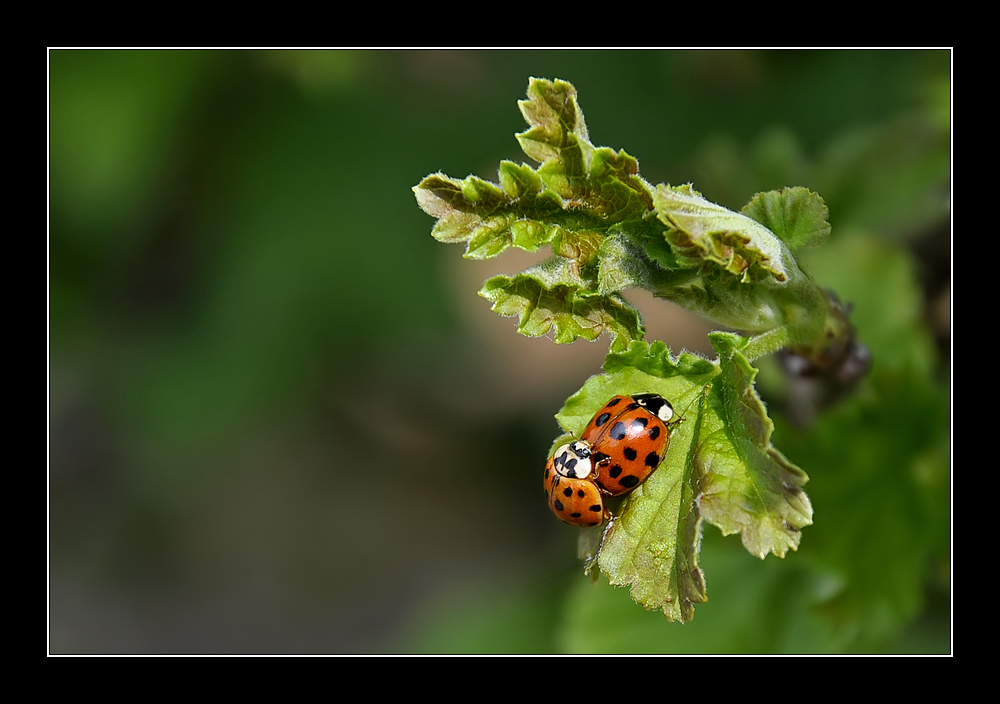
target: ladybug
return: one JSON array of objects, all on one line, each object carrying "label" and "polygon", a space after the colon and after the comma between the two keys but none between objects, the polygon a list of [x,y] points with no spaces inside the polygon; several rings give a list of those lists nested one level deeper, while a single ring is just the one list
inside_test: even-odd
[{"label": "ladybug", "polygon": [[595,473],[593,480],[606,495],[619,496],[633,489],[647,479],[660,463],[668,446],[670,432],[668,424],[674,416],[673,406],[658,394],[644,393],[630,396],[620,395],[611,399],[590,421],[577,444],[590,448],[589,460]]},{"label": "ladybug", "polygon": [[565,522],[582,527],[598,526],[610,519],[610,512],[605,508],[601,491],[592,478],[592,464],[590,460],[591,449],[589,443],[578,441],[560,447],[547,462],[543,479],[543,485],[549,506],[555,515]]}]

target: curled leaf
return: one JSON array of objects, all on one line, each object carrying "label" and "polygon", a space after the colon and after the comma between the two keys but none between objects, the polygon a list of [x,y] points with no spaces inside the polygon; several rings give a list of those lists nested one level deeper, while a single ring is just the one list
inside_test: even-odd
[{"label": "curled leaf", "polygon": [[511,245],[534,252],[563,232],[556,216],[562,212],[562,201],[555,193],[543,190],[535,172],[528,167],[503,162],[500,172],[501,187],[473,176],[461,181],[439,174],[431,174],[413,189],[419,204],[425,212],[439,218],[431,234],[440,241],[450,243],[467,242],[466,257],[479,259],[497,256]]},{"label": "curled leaf", "polygon": [[537,337],[553,332],[555,343],[570,343],[580,338],[592,341],[606,333],[612,337],[611,350],[623,350],[633,340],[641,339],[644,333],[638,311],[620,296],[586,295],[582,281],[568,261],[556,257],[513,277],[501,276],[493,277],[486,282],[479,294],[493,302],[493,310],[503,316],[519,316],[518,331],[526,336]]},{"label": "curled leaf", "polygon": [[704,198],[690,186],[672,187],[660,184],[657,188],[655,202],[657,218],[668,227],[665,235],[681,262],[692,267],[710,264],[742,277],[743,283],[764,279],[785,282],[788,276],[783,260],[781,243],[769,229],[745,215],[731,211]]},{"label": "curled leaf", "polygon": [[577,101],[575,88],[569,83],[561,80],[551,81],[533,78],[529,81],[528,98],[517,103],[530,128],[516,136],[525,154],[544,165],[540,172],[546,184],[566,199],[585,193],[586,188],[584,182],[590,169],[590,162],[593,146],[590,141],[583,115]]}]

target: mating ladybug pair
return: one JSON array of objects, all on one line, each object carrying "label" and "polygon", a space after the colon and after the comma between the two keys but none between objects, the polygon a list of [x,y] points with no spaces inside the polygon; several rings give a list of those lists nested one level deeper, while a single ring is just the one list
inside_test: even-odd
[{"label": "mating ladybug pair", "polygon": [[670,432],[668,424],[674,416],[672,405],[660,395],[647,393],[630,396],[616,395],[591,419],[579,440],[560,446],[547,462],[543,481],[549,507],[564,522],[583,527],[601,525],[612,516],[604,504],[603,496],[621,496],[638,486],[658,467],[668,446]]}]

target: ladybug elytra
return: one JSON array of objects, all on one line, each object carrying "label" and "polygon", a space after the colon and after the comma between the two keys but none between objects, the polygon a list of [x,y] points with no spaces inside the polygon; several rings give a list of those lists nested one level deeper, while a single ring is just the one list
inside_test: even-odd
[{"label": "ladybug elytra", "polygon": [[610,514],[604,506],[602,494],[598,487],[591,478],[590,444],[582,441],[578,441],[560,447],[547,462],[543,479],[543,485],[550,509],[562,520],[568,523],[583,527],[600,525],[610,518]]},{"label": "ladybug elytra", "polygon": [[670,432],[667,423],[673,418],[673,407],[662,397],[655,394],[638,394],[631,396],[615,396],[597,413],[584,430],[580,440],[590,443],[593,450],[591,460],[596,472],[595,480],[602,490],[612,496],[622,495],[638,486],[659,466],[668,444]]}]

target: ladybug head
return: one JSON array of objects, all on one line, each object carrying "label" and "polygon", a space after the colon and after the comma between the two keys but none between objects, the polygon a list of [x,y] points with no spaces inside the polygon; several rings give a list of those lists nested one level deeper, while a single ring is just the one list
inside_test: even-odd
[{"label": "ladybug head", "polygon": [[672,405],[668,401],[658,394],[645,393],[632,395],[634,402],[659,418],[666,424],[673,418],[674,413]]}]

